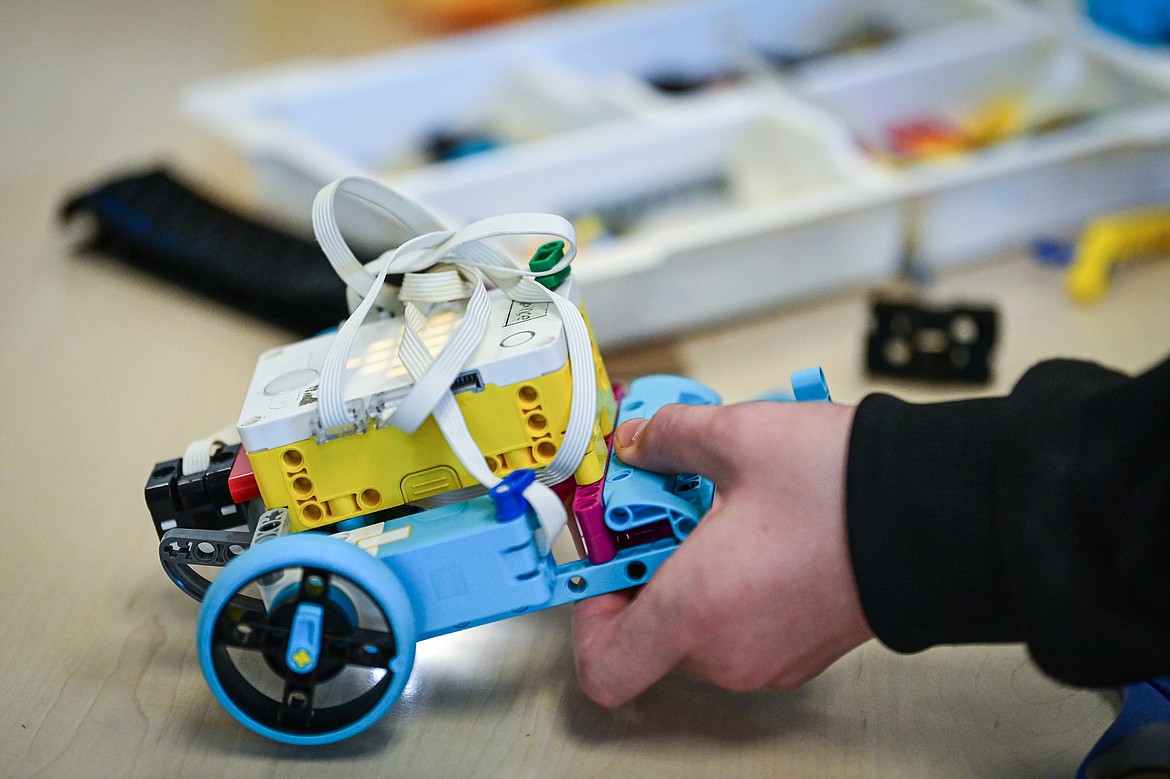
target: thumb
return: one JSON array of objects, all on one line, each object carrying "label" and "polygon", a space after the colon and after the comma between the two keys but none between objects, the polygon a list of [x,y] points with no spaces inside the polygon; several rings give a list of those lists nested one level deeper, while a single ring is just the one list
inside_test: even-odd
[{"label": "thumb", "polygon": [[728,427],[721,423],[728,409],[724,407],[671,404],[661,408],[649,419],[635,419],[624,422],[615,432],[614,445],[618,457],[628,465],[659,473],[696,473],[717,480],[726,466]]}]

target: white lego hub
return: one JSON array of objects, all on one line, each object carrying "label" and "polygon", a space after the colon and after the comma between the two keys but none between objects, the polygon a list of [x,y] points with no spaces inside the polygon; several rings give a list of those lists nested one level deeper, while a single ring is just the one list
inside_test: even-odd
[{"label": "white lego hub", "polygon": [[[265,352],[259,359],[237,425],[244,448],[250,452],[266,450],[312,437],[318,413],[317,383],[335,334],[329,333]],[[551,302],[527,303],[510,300],[499,288],[487,292],[491,306],[488,331],[464,369],[464,375],[475,371],[475,384],[505,386],[542,376],[563,368],[569,356],[562,320]],[[360,327],[346,370],[345,404],[361,403],[367,414],[374,414],[377,405],[383,418],[393,409],[393,400],[403,398],[414,384],[397,355],[405,323],[401,317],[371,320]],[[433,312],[421,333],[431,353],[437,355],[446,344],[461,320],[463,303],[453,303]],[[572,276],[558,290],[575,302],[577,297]]]}]

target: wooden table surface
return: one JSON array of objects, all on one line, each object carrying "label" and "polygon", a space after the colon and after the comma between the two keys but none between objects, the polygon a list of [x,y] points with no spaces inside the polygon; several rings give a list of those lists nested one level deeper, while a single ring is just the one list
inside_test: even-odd
[{"label": "wooden table surface", "polygon": [[[384,3],[356,3],[344,16],[330,4],[253,2],[87,4],[31,1],[0,3],[0,169],[2,173],[3,363],[6,367],[0,459],[5,535],[1,545],[0,776],[274,776],[287,777],[792,776],[1067,777],[1113,716],[1109,696],[1066,688],[1041,676],[1018,647],[941,648],[902,658],[871,641],[796,693],[731,694],[676,675],[621,710],[607,712],[586,700],[574,682],[567,609],[544,612],[424,642],[404,700],[379,724],[348,742],[313,750],[271,743],[238,726],[216,703],[200,675],[193,637],[198,606],[165,580],[141,492],[151,465],[234,419],[257,355],[288,335],[98,257],[75,257],[54,213],[70,190],[163,159],[219,186],[226,196],[247,196],[232,162],[175,115],[180,88],[209,76],[301,56],[341,57],[393,45],[419,35]],[[1057,272],[1009,255],[943,276],[929,289],[933,298],[993,301],[1002,310],[1004,330],[993,391],[1005,391],[1034,360],[1058,354],[1082,356],[1138,371],[1170,350],[1170,262],[1150,262],[1125,269],[1101,306],[1077,309],[1065,299]],[[874,383],[859,368],[866,299],[858,290],[704,332],[608,355],[613,372],[622,378],[666,368],[712,384],[728,400],[746,399],[783,385],[789,371],[822,364],[838,401],[853,402],[879,388],[922,399],[955,397],[956,391]]]}]

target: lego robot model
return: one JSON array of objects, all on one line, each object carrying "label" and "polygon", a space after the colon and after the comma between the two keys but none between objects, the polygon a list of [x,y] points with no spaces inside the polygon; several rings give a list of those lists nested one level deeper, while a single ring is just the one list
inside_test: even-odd
[{"label": "lego robot model", "polygon": [[[407,683],[418,640],[644,583],[695,526],[711,504],[713,485],[697,475],[661,475],[630,468],[611,454],[608,439],[618,421],[651,415],[666,403],[718,404],[718,395],[697,382],[674,376],[648,376],[615,393],[594,342],[570,265],[576,238],[568,221],[546,213],[491,217],[451,231],[418,205],[368,179],[346,177],[322,189],[313,206],[317,241],[348,288],[352,314],[336,331],[268,351],[260,357],[235,432],[194,442],[182,458],[157,464],[146,486],[146,497],[160,540],[162,566],[175,583],[202,603],[197,630],[199,659],[209,687],[232,716],[259,734],[287,743],[322,745],[364,731],[393,706]],[[413,237],[365,265],[356,258],[339,227],[339,208],[369,228],[404,229]],[[822,373],[816,368],[795,375],[793,400],[829,400]],[[558,564],[550,548],[568,526],[581,559]],[[510,258],[527,241],[538,245],[527,268]]]}]

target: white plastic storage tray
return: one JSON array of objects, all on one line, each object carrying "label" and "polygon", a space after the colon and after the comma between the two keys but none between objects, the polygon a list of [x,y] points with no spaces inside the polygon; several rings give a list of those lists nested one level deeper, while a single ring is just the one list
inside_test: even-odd
[{"label": "white plastic storage tray", "polygon": [[1016,129],[960,156],[907,162],[898,169],[903,196],[911,203],[916,259],[928,266],[947,265],[979,257],[1047,231],[1072,228],[1097,213],[1170,195],[1170,90],[1148,71],[1112,57],[1090,41],[1076,41],[1023,26],[998,36],[969,42],[966,46],[935,49],[909,67],[873,67],[807,84],[802,94],[848,125],[852,135],[868,147],[880,150],[887,145],[889,129],[920,117],[935,117],[958,122],[1000,111]]},{"label": "white plastic storage tray", "polygon": [[[893,274],[910,246],[920,262],[937,266],[970,259],[1050,229],[1064,229],[1102,209],[1169,195],[1167,86],[1142,71],[1008,0],[694,0],[689,2],[624,4],[563,14],[380,56],[336,64],[308,64],[199,85],[185,99],[186,111],[229,142],[248,160],[261,200],[296,223],[306,227],[312,198],[324,183],[348,173],[376,177],[418,198],[455,224],[507,211],[546,210],[576,218],[584,244],[576,267],[599,340],[606,345],[642,340]],[[948,159],[892,164],[880,151],[889,127],[925,116],[961,120],[1004,96],[1015,99],[1033,125],[1066,118],[1060,129],[1021,134]],[[487,151],[438,163],[422,156],[429,137],[439,132],[491,140]],[[386,237],[366,235],[372,249]]]},{"label": "white plastic storage tray", "polygon": [[[478,157],[458,166],[433,166],[395,181],[400,189],[461,223],[495,213],[538,210],[566,215],[577,222],[582,248],[575,266],[598,340],[605,345],[655,336],[890,274],[903,244],[901,207],[882,172],[869,168],[841,129],[804,105],[778,98],[766,105],[742,95],[729,95],[666,112],[631,118],[594,129],[587,137],[560,137],[538,146]],[[590,236],[590,223],[607,223],[617,234]]]}]

